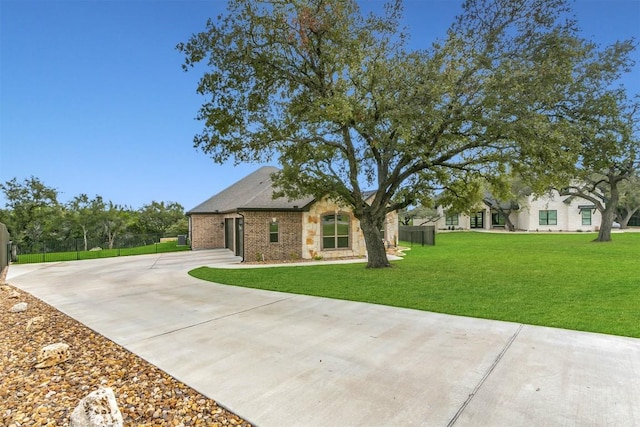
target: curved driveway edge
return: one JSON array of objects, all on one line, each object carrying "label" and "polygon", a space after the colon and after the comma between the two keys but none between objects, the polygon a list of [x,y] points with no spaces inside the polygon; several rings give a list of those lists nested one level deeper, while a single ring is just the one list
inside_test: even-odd
[{"label": "curved driveway edge", "polygon": [[43,264],[11,265],[6,281],[29,292],[166,371],[173,376],[258,426],[414,426],[640,425],[640,340],[636,339],[469,318],[375,305],[220,285],[191,278],[186,272],[195,267],[238,262],[228,251],[214,250]]}]

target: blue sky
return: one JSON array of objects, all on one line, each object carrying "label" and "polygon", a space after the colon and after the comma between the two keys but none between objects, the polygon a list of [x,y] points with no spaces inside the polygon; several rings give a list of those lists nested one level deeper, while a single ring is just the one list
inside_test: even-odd
[{"label": "blue sky", "polygon": [[[182,57],[174,46],[203,29],[207,19],[225,11],[226,2],[219,0],[140,0],[64,1],[0,0],[0,183],[16,177],[20,181],[33,175],[49,186],[59,190],[59,201],[65,202],[82,193],[138,208],[153,201],[175,201],[190,209],[255,169],[258,165],[218,165],[192,146],[192,137],[203,128],[194,118],[203,99],[194,92],[200,73],[181,71]],[[573,7],[584,35],[604,45],[619,39],[640,38],[640,0],[576,0]],[[412,48],[426,47],[437,37],[442,37],[460,8],[461,0],[407,0],[405,4],[405,22],[411,33]],[[625,82],[631,93],[640,93],[640,77],[638,64]],[[634,58],[640,64],[640,53],[634,52]],[[0,193],[0,208],[6,201]]]}]

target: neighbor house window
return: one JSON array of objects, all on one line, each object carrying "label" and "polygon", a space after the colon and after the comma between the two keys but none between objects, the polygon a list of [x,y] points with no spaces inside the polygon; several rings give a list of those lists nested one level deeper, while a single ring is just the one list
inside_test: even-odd
[{"label": "neighbor house window", "polygon": [[348,214],[331,214],[322,216],[322,235],[323,249],[327,249],[348,248],[349,246],[350,218]]},{"label": "neighbor house window", "polygon": [[492,213],[492,225],[495,226],[505,226],[506,224],[506,218],[504,214],[500,212],[496,212],[498,213]]},{"label": "neighbor house window", "polygon": [[543,210],[539,211],[539,225],[557,225],[557,211],[555,210]]},{"label": "neighbor house window", "polygon": [[445,222],[447,226],[455,226],[459,225],[459,219],[458,214],[452,214],[446,216]]},{"label": "neighbor house window", "polygon": [[582,221],[582,225],[592,225],[592,211],[589,209],[584,209],[581,211]]},{"label": "neighbor house window", "polygon": [[269,239],[270,243],[277,243],[279,240],[279,226],[278,222],[271,222],[269,228]]}]

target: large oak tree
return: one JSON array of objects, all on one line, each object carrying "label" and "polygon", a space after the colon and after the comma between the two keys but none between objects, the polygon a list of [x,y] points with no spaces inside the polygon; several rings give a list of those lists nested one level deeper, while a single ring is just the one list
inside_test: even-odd
[{"label": "large oak tree", "polygon": [[638,125],[640,124],[640,104],[628,100],[624,88],[613,89],[605,88],[603,93],[595,88],[578,111],[585,111],[577,118],[580,125],[582,141],[580,155],[577,167],[576,180],[562,189],[561,194],[579,197],[592,203],[601,214],[601,224],[596,242],[610,242],[612,225],[618,214],[621,198],[622,196],[625,202],[630,200],[624,196],[633,194],[633,190],[625,189],[624,183],[631,180],[640,172],[640,138]]},{"label": "large oak tree", "polygon": [[138,210],[137,217],[137,224],[142,233],[147,234],[153,234],[164,237],[168,230],[177,224],[182,222],[186,219],[183,206],[176,202],[152,201],[150,204],[146,204]]},{"label": "large oak tree", "polygon": [[[499,187],[505,171],[525,174],[539,188],[547,188],[576,163],[575,148],[580,141],[571,130],[572,124],[565,118],[567,110],[579,100],[581,75],[601,72],[588,66],[596,47],[579,39],[565,0],[468,0],[446,34],[423,50],[408,51],[406,34],[400,29],[402,2],[390,2],[382,15],[364,15],[355,0],[230,0],[227,13],[207,22],[206,28],[177,47],[185,56],[185,71],[201,61],[207,66],[196,90],[207,98],[196,116],[205,124],[202,132],[194,137],[194,144],[218,162],[279,161],[283,170],[273,177],[282,194],[289,197],[305,195],[329,196],[352,207],[364,233],[368,254],[368,268],[389,266],[380,232],[386,213],[420,202],[443,189],[470,203],[484,181]],[[364,200],[370,187],[376,190],[373,199]]]}]

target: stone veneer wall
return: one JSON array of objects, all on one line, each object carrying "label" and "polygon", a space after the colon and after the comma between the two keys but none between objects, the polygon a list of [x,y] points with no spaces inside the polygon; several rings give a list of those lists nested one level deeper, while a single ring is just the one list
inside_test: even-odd
[{"label": "stone veneer wall", "polygon": [[393,211],[386,215],[385,228],[385,243],[387,247],[396,246],[398,243],[399,227],[399,223],[397,211]]},{"label": "stone veneer wall", "polygon": [[[244,257],[246,262],[301,259],[302,255],[302,212],[266,211],[248,211],[242,213],[244,217]],[[279,238],[277,243],[271,243],[269,237],[270,224],[274,218],[279,225]]]},{"label": "stone veneer wall", "polygon": [[[357,256],[365,256],[366,252],[366,247],[364,242],[364,238],[360,230],[359,223],[354,217],[350,208],[341,208],[333,202],[326,198],[323,199],[313,204],[308,212],[303,213],[303,258],[308,259],[319,257],[326,259]],[[350,248],[322,250],[322,234],[321,217],[324,215],[338,212],[350,215]]]},{"label": "stone veneer wall", "polygon": [[[349,208],[339,208],[334,202],[324,199],[312,205],[309,212],[255,211],[242,212],[244,219],[244,257],[247,262],[259,261],[289,260],[302,258],[309,259],[321,257],[326,259],[366,255],[366,247],[363,234],[356,219]],[[242,217],[237,214],[191,214],[190,238],[192,250],[221,248],[225,247],[224,221],[228,218]],[[350,247],[346,249],[322,250],[321,217],[326,214],[336,212],[346,213],[350,215]],[[394,212],[387,215],[387,220],[385,225],[387,246],[397,243],[398,227],[398,214]],[[279,225],[279,240],[276,244],[269,241],[269,225],[274,217]]]},{"label": "stone veneer wall", "polygon": [[192,250],[205,249],[225,248],[225,236],[224,223],[226,218],[237,218],[241,216],[235,214],[190,214],[191,221],[190,226],[190,238]]},{"label": "stone veneer wall", "polygon": [[[366,256],[366,246],[363,234],[359,225],[359,221],[354,217],[350,208],[342,208],[328,199],[325,198],[312,205],[309,211],[303,214],[303,258],[308,259],[319,257],[326,259],[346,257],[362,257]],[[350,248],[338,249],[322,250],[322,241],[321,217],[327,213],[345,213],[350,215]],[[396,212],[388,213],[385,225],[385,240],[387,245],[390,246],[397,244],[398,236],[398,216]]]}]

